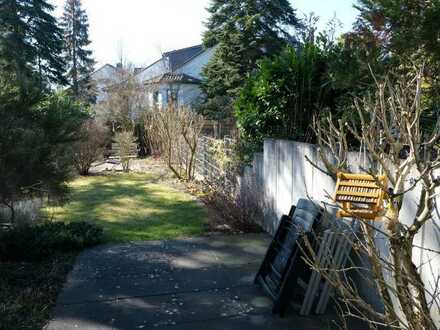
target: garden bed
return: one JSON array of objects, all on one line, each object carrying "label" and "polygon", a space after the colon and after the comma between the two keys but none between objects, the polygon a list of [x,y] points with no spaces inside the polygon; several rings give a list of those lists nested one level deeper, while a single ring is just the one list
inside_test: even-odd
[{"label": "garden bed", "polygon": [[64,254],[59,254],[41,262],[10,262],[0,263],[0,329],[42,329],[51,316],[51,311],[62,288],[68,273],[71,269],[77,253],[66,253]]}]

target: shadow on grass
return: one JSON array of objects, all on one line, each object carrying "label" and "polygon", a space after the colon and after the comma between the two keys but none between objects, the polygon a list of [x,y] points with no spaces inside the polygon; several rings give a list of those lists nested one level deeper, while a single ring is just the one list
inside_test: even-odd
[{"label": "shadow on grass", "polygon": [[104,229],[105,237],[107,242],[114,242],[167,239],[202,234],[207,220],[207,212],[189,195],[163,183],[159,184],[153,174],[121,174],[120,175],[83,177],[78,178],[71,182],[71,195],[68,203],[61,207],[47,207],[44,211],[47,216],[59,221],[88,221],[98,224]]}]

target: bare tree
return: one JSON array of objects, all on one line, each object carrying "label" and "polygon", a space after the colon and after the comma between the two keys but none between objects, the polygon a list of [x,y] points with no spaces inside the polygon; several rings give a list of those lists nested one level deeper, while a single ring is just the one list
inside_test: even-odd
[{"label": "bare tree", "polygon": [[[370,165],[365,171],[374,176],[379,185],[378,174],[386,174],[390,183],[390,187],[380,186],[385,195],[387,209],[382,218],[384,225],[382,230],[367,221],[360,219],[363,239],[353,243],[356,250],[367,256],[370,263],[375,285],[383,301],[385,309],[383,313],[378,312],[361,297],[351,282],[342,280],[340,276],[344,271],[321,267],[311,258],[311,264],[319,271],[336,287],[347,307],[350,315],[367,320],[372,328],[381,325],[401,329],[428,329],[433,330],[437,328],[432,316],[440,311],[438,286],[431,287],[424,282],[418,267],[413,260],[415,249],[425,249],[415,245],[414,241],[424,225],[433,220],[432,215],[435,207],[436,189],[440,183],[434,172],[440,165],[437,149],[440,136],[439,122],[429,131],[420,125],[424,111],[422,92],[423,77],[421,69],[412,80],[408,81],[402,77],[394,84],[388,79],[384,82],[377,82],[377,92],[373,95],[354,102],[361,123],[334,122],[330,116],[324,121],[315,121],[315,129],[319,146],[319,153],[329,175],[335,178],[338,171],[349,172],[348,159],[349,146],[346,135],[351,134],[361,145],[365,146]],[[404,196],[417,187],[419,201],[415,217],[411,219],[405,219],[403,215]],[[378,234],[383,235],[387,243],[387,253],[383,253],[377,244],[376,238]],[[437,268],[432,275],[437,278],[436,283],[440,283],[439,271]],[[438,255],[438,251],[430,250]],[[357,269],[362,273],[363,269]]]},{"label": "bare tree", "polygon": [[188,152],[183,156],[187,159],[185,160],[186,170],[186,176],[187,180],[192,180],[194,177],[195,163],[195,159],[197,151],[198,143],[204,124],[204,120],[202,116],[189,109],[182,109],[180,112],[180,124],[181,134],[187,148]]},{"label": "bare tree", "polygon": [[133,130],[135,125],[141,118],[141,114],[148,106],[146,89],[134,74],[134,66],[124,61],[118,69],[117,77],[116,81],[112,81],[106,88],[106,96],[103,101],[96,105],[95,112],[101,121],[109,123],[113,131],[122,130]]},{"label": "bare tree", "polygon": [[160,137],[157,131],[157,125],[155,116],[155,112],[150,110],[146,110],[142,115],[143,131],[143,140],[145,143],[149,154],[153,156],[159,156],[161,152]]},{"label": "bare tree", "polygon": [[154,112],[154,127],[152,132],[156,137],[155,139],[158,143],[161,156],[165,161],[170,170],[171,170],[177,178],[182,178],[181,165],[180,159],[178,158],[177,147],[180,146],[182,140],[180,132],[180,125],[177,113],[170,107],[163,111]]},{"label": "bare tree", "polygon": [[135,157],[134,152],[136,144],[135,145],[136,140],[131,131],[123,131],[115,134],[114,140],[118,147],[118,155],[120,159],[122,167],[124,172],[129,172],[130,168],[130,160]]},{"label": "bare tree", "polygon": [[203,128],[204,122],[203,117],[190,109],[183,107],[178,107],[170,103],[167,108],[152,113],[147,118],[150,129],[150,138],[158,147],[162,156],[170,169],[179,179],[192,180],[194,175],[194,170],[198,141]]}]

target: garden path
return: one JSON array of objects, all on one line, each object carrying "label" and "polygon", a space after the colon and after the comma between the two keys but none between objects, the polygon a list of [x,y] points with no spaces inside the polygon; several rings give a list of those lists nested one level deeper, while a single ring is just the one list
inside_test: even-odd
[{"label": "garden path", "polygon": [[271,314],[271,302],[258,287],[254,286],[253,279],[271,238],[265,234],[248,234],[246,235],[217,236],[160,241],[141,242],[103,246],[88,250],[80,255],[59,298],[52,320],[47,326],[47,330],[88,329],[92,330],[127,329],[170,329],[174,330],[193,329],[213,330],[218,329],[299,329],[328,329],[333,317],[300,317],[293,311],[288,318],[281,319]]}]

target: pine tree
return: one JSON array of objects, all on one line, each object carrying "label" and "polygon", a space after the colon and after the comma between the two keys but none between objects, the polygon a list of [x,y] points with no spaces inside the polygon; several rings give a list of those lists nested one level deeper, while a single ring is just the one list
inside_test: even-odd
[{"label": "pine tree", "polygon": [[68,67],[67,77],[71,90],[73,96],[77,99],[89,102],[93,102],[95,98],[91,76],[95,62],[92,56],[92,51],[87,48],[90,44],[88,29],[89,27],[88,18],[86,12],[82,9],[81,0],[66,0],[64,11],[61,22],[61,26],[64,32],[65,48],[65,53],[64,57]]},{"label": "pine tree", "polygon": [[[205,81],[202,87],[207,97],[205,109],[216,117],[227,116],[231,109],[233,100],[237,97],[247,77],[256,67],[258,61],[264,57],[277,54],[286,44],[295,41],[291,34],[292,30],[300,27],[300,23],[288,0],[214,0],[207,10],[211,15],[207,25],[208,29],[204,35],[203,41],[205,47],[217,47],[212,60],[203,71]],[[216,110],[220,104],[224,113],[220,113]]]},{"label": "pine tree", "polygon": [[32,48],[27,37],[26,36],[30,34],[30,26],[25,22],[24,17],[19,14],[25,12],[24,6],[21,1],[11,0],[0,1],[0,67],[1,71],[7,72],[11,75],[16,77],[21,83],[22,86],[25,80],[26,81],[31,72],[31,68],[28,65],[32,60],[31,56]]},{"label": "pine tree", "polygon": [[30,10],[30,19],[32,34],[34,41],[34,48],[36,59],[36,66],[40,79],[48,78],[50,82],[55,82],[62,85],[66,85],[66,81],[64,77],[65,69],[65,64],[61,56],[63,48],[62,33],[61,29],[58,27],[56,18],[51,14],[55,8],[45,0],[32,0]]},{"label": "pine tree", "polygon": [[54,7],[45,0],[0,0],[0,69],[12,73],[23,86],[31,77],[37,78],[40,83],[40,87],[44,87],[48,83],[52,83],[63,84],[65,81],[63,77],[64,71],[64,65],[61,58],[62,44],[62,39],[61,32],[57,25],[56,19],[52,15]]}]

